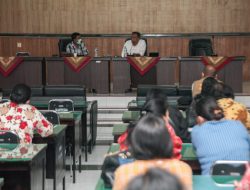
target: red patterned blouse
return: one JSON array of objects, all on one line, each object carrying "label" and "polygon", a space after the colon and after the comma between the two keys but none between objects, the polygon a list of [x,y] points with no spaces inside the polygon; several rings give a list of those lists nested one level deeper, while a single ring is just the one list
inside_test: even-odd
[{"label": "red patterned blouse", "polygon": [[51,135],[53,132],[53,125],[45,119],[43,115],[34,107],[28,104],[18,104],[11,102],[6,102],[8,103],[0,104],[0,130],[9,130],[13,131],[19,135],[21,143],[32,143],[33,133],[35,131],[37,131],[41,136],[45,137]]}]

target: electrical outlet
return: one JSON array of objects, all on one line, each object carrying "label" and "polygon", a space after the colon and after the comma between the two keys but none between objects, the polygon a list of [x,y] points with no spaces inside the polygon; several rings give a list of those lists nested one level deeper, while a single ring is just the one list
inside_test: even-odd
[{"label": "electrical outlet", "polygon": [[18,48],[21,48],[22,47],[22,43],[20,42],[18,42],[17,45]]}]

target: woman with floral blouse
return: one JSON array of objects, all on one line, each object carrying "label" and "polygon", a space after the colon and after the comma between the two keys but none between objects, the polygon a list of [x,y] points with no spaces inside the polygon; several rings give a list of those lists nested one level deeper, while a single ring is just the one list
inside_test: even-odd
[{"label": "woman with floral blouse", "polygon": [[31,94],[31,88],[24,84],[17,84],[13,89],[10,96],[10,102],[5,102],[7,103],[0,104],[0,130],[9,130],[14,132],[18,135],[20,139],[20,143],[32,143],[32,140],[34,131],[37,131],[41,136],[45,137],[51,135],[53,132],[53,125],[48,121],[44,117],[35,107],[29,105]]}]

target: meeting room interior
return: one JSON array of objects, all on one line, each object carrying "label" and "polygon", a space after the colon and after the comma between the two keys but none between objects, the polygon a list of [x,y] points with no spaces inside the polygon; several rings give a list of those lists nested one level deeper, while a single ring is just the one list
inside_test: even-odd
[{"label": "meeting room interior", "polygon": [[0,0],[0,190],[164,190],[250,190],[250,10],[250,0]]}]

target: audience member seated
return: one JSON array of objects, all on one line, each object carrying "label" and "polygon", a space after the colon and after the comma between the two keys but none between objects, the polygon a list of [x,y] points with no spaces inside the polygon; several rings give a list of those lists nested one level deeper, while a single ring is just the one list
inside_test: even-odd
[{"label": "audience member seated", "polygon": [[145,104],[143,109],[146,113],[147,114],[152,114],[158,117],[160,117],[164,119],[166,126],[167,129],[170,135],[171,139],[173,143],[173,158],[180,159],[181,159],[182,139],[181,141],[180,137],[176,136],[175,131],[174,131],[172,126],[169,123],[169,115],[167,102],[161,99],[153,99],[151,100],[150,100]]},{"label": "audience member seated", "polygon": [[219,160],[240,160],[249,161],[250,157],[250,138],[248,133],[246,129],[243,124],[239,121],[229,120],[224,119],[223,110],[218,106],[215,98],[211,97],[201,97],[195,101],[197,101],[195,106],[197,115],[197,125],[193,129],[191,134],[192,140],[193,145],[200,163],[203,175],[208,175],[213,162]]},{"label": "audience member seated", "polygon": [[[192,140],[190,140],[190,135],[188,131],[188,126],[186,121],[179,109],[177,107],[169,105],[168,107],[169,117],[170,123],[173,128],[175,131],[176,135],[180,137],[181,138],[183,142],[188,143]],[[152,90],[148,91],[146,98],[146,102],[147,102],[153,99],[161,99],[167,101],[167,97],[165,93],[163,93],[163,91],[159,89],[150,89]]]},{"label": "audience member seated", "polygon": [[170,173],[159,168],[153,168],[149,170],[143,175],[140,175],[131,180],[126,190],[184,190],[181,183],[177,177],[171,174]]},{"label": "audience member seated", "polygon": [[66,52],[74,55],[75,54],[80,55],[84,55],[84,56],[88,55],[88,50],[85,45],[81,38],[81,34],[76,32],[74,32],[71,36],[72,42],[67,45],[66,48]]},{"label": "audience member seated", "polygon": [[120,146],[120,151],[124,151],[128,150],[129,145],[128,140],[129,135],[131,134],[135,126],[135,122],[130,122],[132,123],[129,123],[127,130],[119,137],[117,141]]},{"label": "audience member seated", "polygon": [[[166,102],[167,102],[167,98],[166,96],[161,90],[157,89],[151,89],[147,94],[146,100],[142,113],[143,115],[143,112],[147,112],[147,110],[145,110],[145,106],[148,104],[148,111],[155,114],[165,118],[167,123],[168,123],[167,127],[170,133],[172,138],[174,141],[174,154],[176,158],[180,159],[181,157],[180,153],[181,151],[182,141],[183,139],[186,143],[191,141],[190,139],[190,135],[187,129],[187,123],[178,109],[172,106],[168,106]],[[128,131],[125,132],[125,133],[121,135],[118,139],[118,143],[120,144],[120,149],[121,151],[126,150],[129,148],[126,144],[126,140]],[[157,104],[151,103],[155,101],[152,100],[156,100]],[[150,100],[151,102],[150,104],[148,103]],[[161,112],[163,113],[158,113]]]},{"label": "audience member seated", "polygon": [[[202,84],[200,94],[197,94],[194,98],[198,97],[202,97],[213,96],[211,89],[214,88],[212,87],[218,83],[218,81],[213,77],[208,77],[204,79]],[[195,111],[195,101],[192,101],[191,105],[189,107],[186,111],[186,118],[189,129],[190,128],[197,124],[196,119],[197,115]]]},{"label": "audience member seated", "polygon": [[34,107],[28,104],[30,100],[31,94],[31,88],[24,84],[17,84],[13,89],[10,96],[10,102],[5,102],[7,103],[0,104],[0,130],[11,130],[17,133],[20,138],[20,143],[32,143],[33,133],[36,130],[41,136],[45,137],[53,133],[53,125],[45,119],[43,115]]},{"label": "audience member seated", "polygon": [[112,188],[114,181],[114,173],[116,169],[120,166],[134,161],[134,157],[131,154],[127,147],[130,145],[131,140],[131,134],[135,126],[135,123],[130,123],[125,137],[127,138],[123,141],[127,144],[122,145],[126,147],[126,148],[123,147],[121,151],[108,154],[105,158],[103,163],[102,168],[101,178],[103,179],[105,188]]},{"label": "audience member seated", "polygon": [[194,97],[199,94],[201,93],[202,86],[204,79],[206,79],[208,77],[213,77],[217,78],[216,71],[214,67],[210,65],[206,65],[208,66],[204,67],[204,69],[201,75],[201,79],[198,80],[193,82],[192,87],[192,96]]},{"label": "audience member seated", "polygon": [[138,32],[132,32],[131,39],[132,40],[127,40],[124,45],[122,51],[121,55],[122,57],[133,56],[144,56],[144,55],[146,51],[146,44],[145,40],[141,39],[141,34]]},{"label": "audience member seated", "polygon": [[211,92],[212,96],[216,98],[218,105],[223,109],[224,115],[226,119],[234,120],[238,120],[242,122],[249,131],[250,129],[250,115],[246,107],[242,104],[235,101],[234,100],[234,94],[233,90],[230,86],[220,83],[216,83],[211,90]]},{"label": "audience member seated", "polygon": [[116,170],[115,175],[115,179],[114,183],[113,190],[122,190],[126,189],[128,184],[130,180],[139,175],[144,174],[151,168],[156,167],[166,170],[172,174],[176,175],[183,185],[187,190],[192,190],[192,171],[190,167],[185,163],[176,159],[172,159],[173,150],[173,146],[171,138],[169,133],[166,127],[166,124],[163,119],[152,114],[148,114],[141,118],[134,129],[131,135],[131,152],[135,159],[134,163],[129,163],[121,166]]}]

